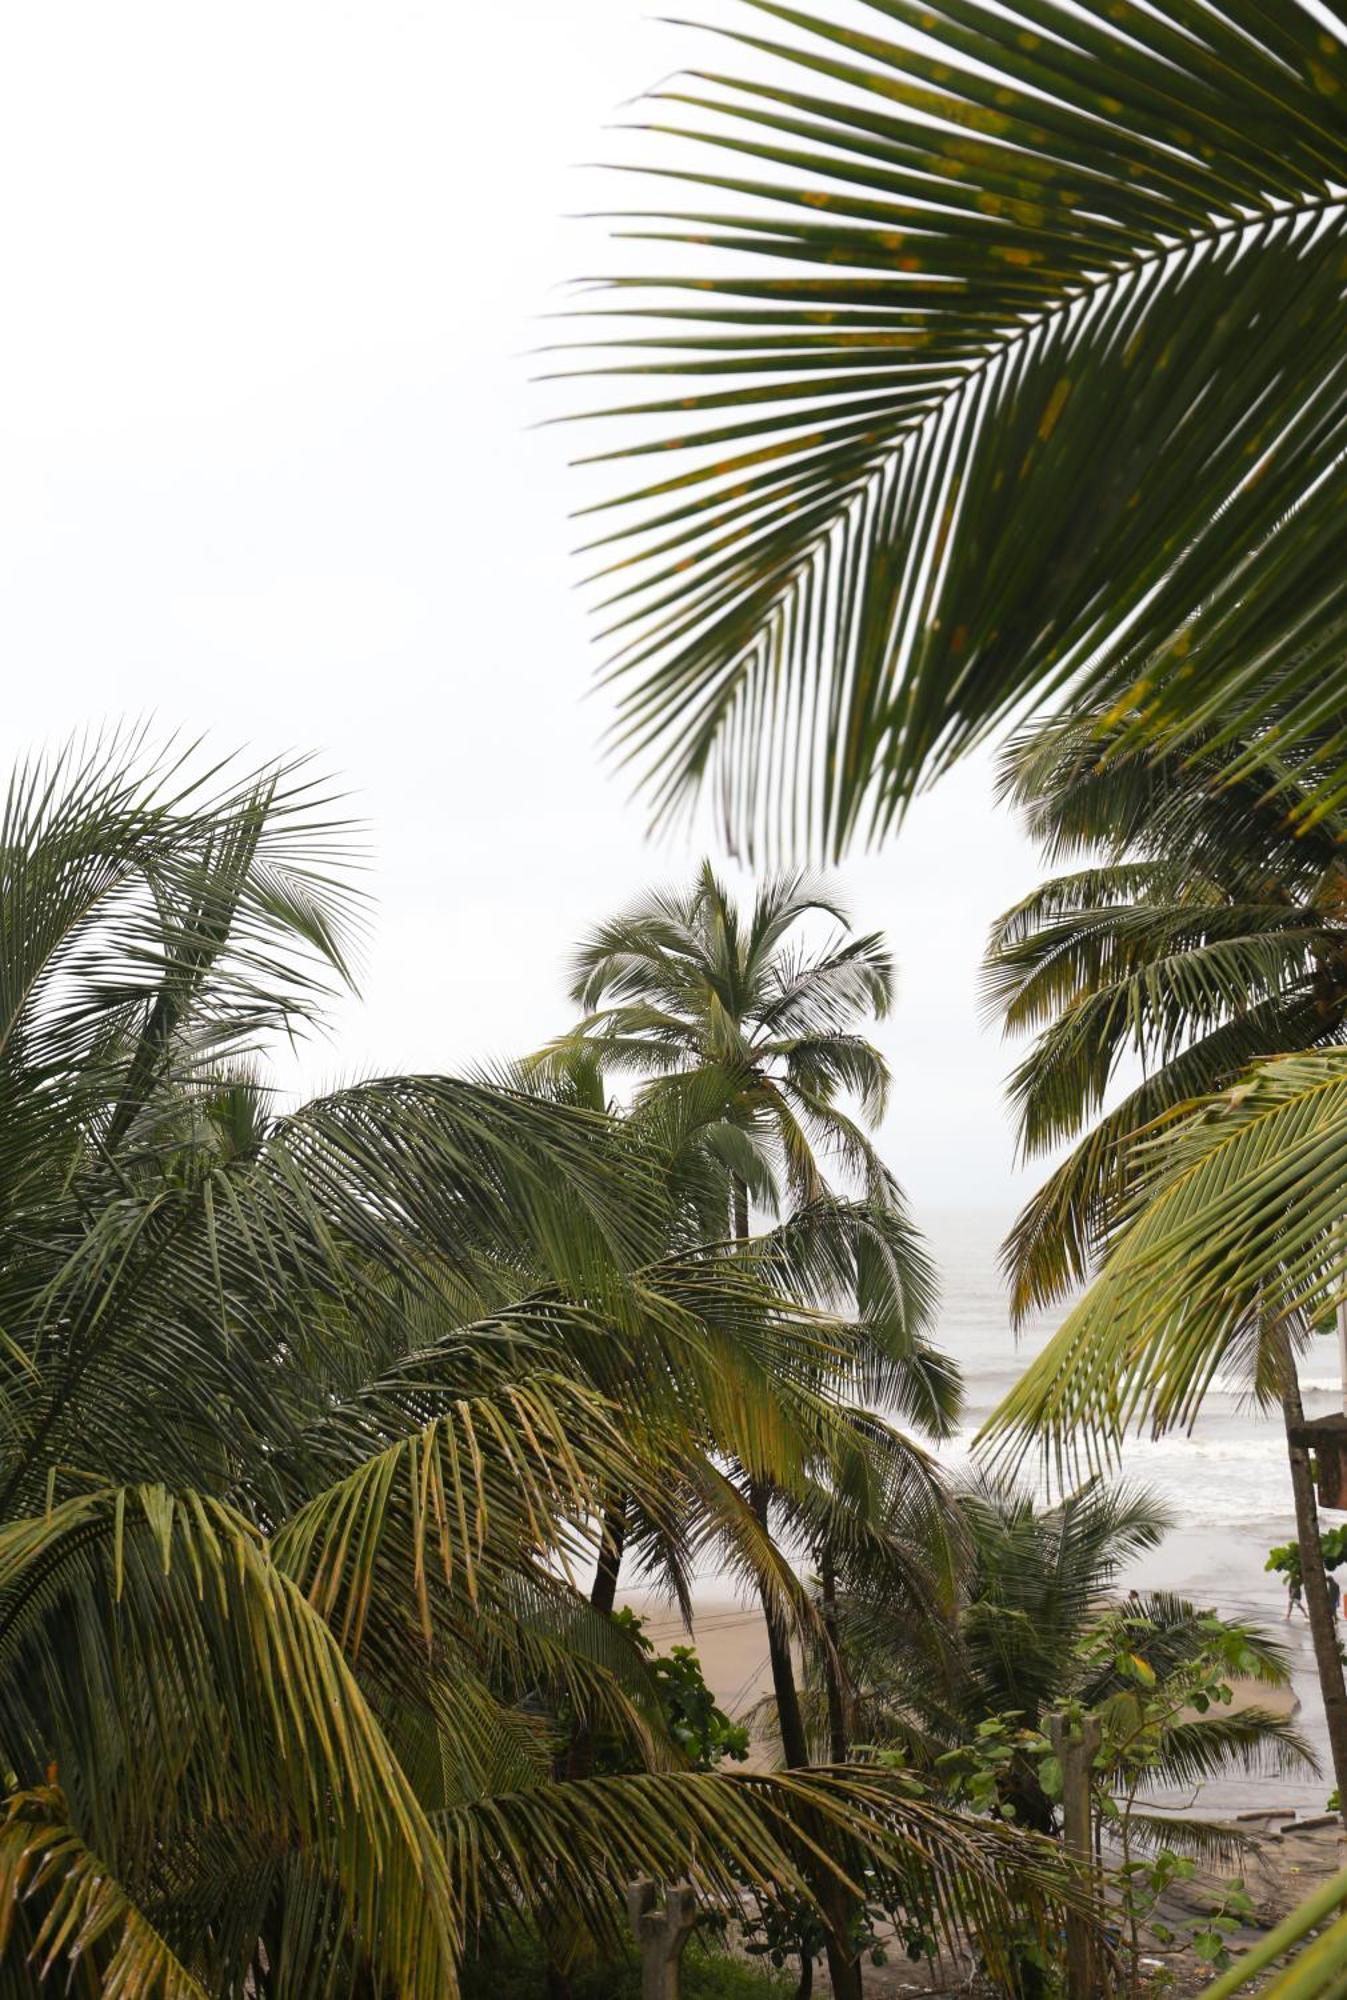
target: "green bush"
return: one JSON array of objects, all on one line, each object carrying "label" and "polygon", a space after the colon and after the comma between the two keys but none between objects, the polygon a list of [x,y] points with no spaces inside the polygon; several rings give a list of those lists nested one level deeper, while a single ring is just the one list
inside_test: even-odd
[{"label": "green bush", "polygon": [[[681,2000],[785,2000],[795,1992],[795,1979],[739,1958],[694,1936],[687,1946],[682,1963]],[[462,2000],[540,2000],[547,1986],[546,1956],[534,1941],[520,1936],[465,1964],[462,1979]],[[640,2000],[640,1970],[634,1956],[629,1961],[600,1965],[577,1972],[568,1983],[571,2000]]]}]

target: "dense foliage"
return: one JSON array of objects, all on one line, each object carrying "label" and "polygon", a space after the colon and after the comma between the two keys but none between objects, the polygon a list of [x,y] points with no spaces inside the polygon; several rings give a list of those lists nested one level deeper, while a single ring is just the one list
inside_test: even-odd
[{"label": "dense foliage", "polygon": [[[725,1541],[789,1630],[808,1610],[793,1572],[722,1469],[727,1457],[801,1498],[859,1478],[869,1444],[812,1360],[855,1342],[844,1319],[801,1308],[767,1260],[688,1233],[685,1144],[520,1086],[430,1076],[374,1079],[280,1114],[262,1068],[271,1035],[301,1032],[349,973],[361,908],[348,889],[347,834],[303,771],[242,778],[153,756],[136,740],[79,746],[14,774],[0,825],[0,1991],[30,1994],[49,1972],[80,1994],[452,1994],[466,1941],[484,1928],[530,1926],[561,1967],[623,1936],[622,1884],[634,1874],[691,1875],[709,1906],[784,1887],[805,1896],[820,1841],[840,1872],[878,1868],[899,1898],[990,1934],[1006,1894],[1038,1898],[1037,1860],[874,1774],[777,1775],[700,1769],[698,1693],[685,1667],[656,1671],[634,1633],[590,1606],[580,1585],[609,1495],[620,1490],[680,1564],[698,1535]],[[627,1749],[617,1776],[568,1767],[569,1716]]]}]

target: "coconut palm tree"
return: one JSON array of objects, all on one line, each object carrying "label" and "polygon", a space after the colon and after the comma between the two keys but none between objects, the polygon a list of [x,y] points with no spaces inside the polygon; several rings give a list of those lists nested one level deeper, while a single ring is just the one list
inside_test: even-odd
[{"label": "coconut palm tree", "polygon": [[[1003,761],[1001,790],[1052,861],[1082,864],[1048,879],[994,924],[985,969],[989,1005],[1009,1030],[1036,1033],[1011,1082],[1021,1145],[1028,1156],[1056,1148],[1096,1120],[1019,1220],[1006,1253],[1016,1314],[1057,1300],[1082,1279],[1136,1178],[1132,1135],[1195,1096],[1231,1085],[1250,1061],[1287,1050],[1334,1046],[1347,1038],[1347,879],[1341,858],[1347,822],[1339,811],[1308,814],[1310,784],[1287,793],[1284,772],[1274,764],[1254,765],[1243,783],[1225,782],[1219,752],[1143,754],[1128,748],[1128,718],[1107,724],[1067,719],[1017,738]],[[1129,1063],[1141,1066],[1141,1079],[1098,1117]]]},{"label": "coconut palm tree", "polygon": [[[1025,1151],[1045,1149],[1090,1127],[1017,1222],[1006,1252],[1016,1309],[1049,1302],[1081,1278],[1136,1194],[1148,1154],[1137,1138],[1196,1096],[1232,1086],[1251,1060],[1277,1051],[1337,1044],[1347,1031],[1347,896],[1340,815],[1325,812],[1298,831],[1271,773],[1256,765],[1242,784],[1224,783],[1219,756],[1140,753],[1128,746],[1126,717],[1105,727],[1069,721],[1027,735],[1006,758],[1005,788],[1054,858],[1080,857],[1086,866],[1051,878],[996,923],[988,953],[988,993],[1009,1027],[1039,1030],[1012,1083]],[[1296,1441],[1304,1418],[1292,1345],[1255,1314],[1246,1327],[1248,1353],[1231,1344],[1224,1365],[1251,1363],[1255,1390],[1282,1405],[1308,1605],[1335,1766],[1347,1777],[1347,1694],[1323,1565],[1317,1507],[1307,1457]],[[1143,1066],[1143,1078],[1100,1116],[1120,1067],[1130,1058]]]},{"label": "coconut palm tree", "polygon": [[[695,1210],[701,1227],[732,1242],[789,1296],[847,1312],[848,1338],[806,1366],[810,1384],[846,1425],[855,1449],[848,1469],[836,1461],[787,1485],[754,1469],[730,1432],[708,1428],[708,1447],[742,1470],[745,1497],[766,1541],[773,1519],[834,1562],[839,1548],[861,1545],[886,1562],[912,1600],[929,1608],[931,1586],[912,1556],[931,1547],[948,1566],[939,1487],[920,1452],[864,1407],[838,1405],[839,1394],[889,1403],[939,1437],[949,1431],[957,1406],[957,1377],[924,1335],[932,1296],[931,1273],[892,1177],[842,1097],[854,1093],[865,1118],[881,1114],[889,1077],[880,1053],[857,1030],[857,1019],[887,1011],[893,986],[890,956],[877,935],[850,936],[843,907],[825,887],[799,875],[769,878],[744,914],[707,863],[687,893],[656,893],[600,928],[577,952],[571,997],[586,1011],[579,1025],[535,1059],[541,1072],[573,1076],[580,1064],[641,1078],[632,1118],[674,1126],[703,1189],[723,1189]],[[799,1769],[809,1761],[787,1622],[779,1604],[763,1601],[784,1764]],[[634,1532],[652,1544],[624,1494],[608,1509],[608,1543],[595,1580],[594,1603],[612,1609],[620,1560]],[[786,1220],[762,1238],[749,1239],[753,1199],[774,1215],[789,1204]],[[829,1944],[830,1965],[838,1991],[854,1991],[859,1969]],[[836,1162],[859,1183],[860,1196],[837,1196],[824,1171]],[[810,917],[827,921],[830,934],[812,949],[797,936]]]},{"label": "coconut palm tree", "polygon": [[[893,1745],[938,1782],[947,1755],[974,1741],[981,1726],[1009,1718],[1028,1733],[1042,1732],[1048,1713],[1073,1703],[1112,1720],[1095,1772],[1105,1789],[1129,1783],[1127,1710],[1139,1684],[1154,1691],[1213,1658],[1269,1688],[1286,1686],[1290,1672],[1278,1644],[1257,1628],[1218,1618],[1169,1593],[1133,1591],[1121,1599],[1114,1588],[1121,1569],[1161,1541],[1170,1519],[1148,1494],[1093,1482],[1048,1507],[1011,1487],[981,1482],[959,1493],[968,1553],[954,1644],[933,1644],[933,1634],[894,1616],[872,1589],[841,1593],[838,1619],[851,1679],[855,1726],[872,1745]],[[1147,1764],[1149,1786],[1191,1785],[1226,1771],[1314,1767],[1312,1753],[1285,1719],[1255,1704],[1236,1710],[1214,1705],[1202,1714],[1182,1700],[1160,1720]],[[1055,1832],[1056,1808],[1031,1757],[1011,1760],[999,1788],[1018,1822]],[[1182,1837],[1184,1828],[1159,1815],[1146,1829],[1167,1841]]]},{"label": "coconut palm tree", "polygon": [[[596,931],[575,954],[571,993],[584,1018],[534,1060],[541,1069],[573,1075],[579,1062],[604,1075],[634,1074],[642,1080],[634,1115],[678,1130],[681,1156],[697,1161],[702,1188],[725,1188],[718,1216],[714,1190],[693,1216],[694,1226],[748,1244],[752,1199],[774,1215],[789,1201],[789,1220],[753,1253],[797,1295],[854,1298],[867,1372],[848,1386],[901,1399],[938,1434],[953,1420],[957,1378],[923,1336],[933,1299],[932,1275],[895,1183],[862,1126],[844,1107],[843,1092],[856,1096],[867,1121],[882,1116],[888,1085],[887,1065],[856,1027],[857,1019],[888,1012],[894,983],[891,957],[879,934],[851,935],[845,909],[827,887],[799,874],[768,878],[745,915],[706,862],[688,892],[655,892]],[[835,1163],[861,1184],[860,1200],[837,1197],[824,1171]],[[796,939],[810,917],[827,921],[830,934],[813,949]],[[754,1509],[766,1523],[769,1482],[749,1480]],[[784,1724],[789,1762],[803,1752],[790,1720]]]},{"label": "coconut palm tree", "polygon": [[[431,1076],[374,1080],[278,1114],[263,1081],[269,1039],[317,1023],[332,984],[348,980],[361,907],[348,888],[348,835],[302,770],[238,778],[131,740],[79,746],[15,772],[0,820],[0,1981],[22,1996],[56,1973],[79,1994],[197,2000],[205,1993],[453,1992],[463,1941],[486,1909],[611,1940],[629,1875],[694,1873],[708,1896],[805,1878],[822,1827],[844,1873],[870,1847],[909,1889],[987,1924],[1007,1881],[1002,1849],[879,1786],[804,1775],[743,1781],[679,1769],[638,1654],[568,1579],[593,1552],[596,1508],[616,1486],[655,1520],[697,1474],[700,1451],[671,1390],[623,1413],[614,1393],[659,1345],[668,1382],[716,1374],[716,1350],[788,1345],[790,1308],[732,1256],[672,1257],[663,1170],[601,1117],[497,1086]],[[553,1714],[592,1714],[637,1746],[648,1770],[638,1779],[556,1782]],[[950,1872],[963,1858],[975,1887],[965,1905]]]},{"label": "coconut palm tree", "polygon": [[[733,1177],[732,1234],[747,1239],[752,1196],[775,1214],[784,1194],[797,1210],[827,1194],[826,1164],[836,1164],[895,1215],[902,1210],[897,1188],[862,1127],[843,1107],[843,1094],[854,1097],[868,1123],[882,1118],[889,1084],[884,1060],[855,1024],[886,1015],[892,1002],[894,966],[879,933],[852,935],[846,910],[828,886],[801,873],[770,876],[757,891],[751,910],[742,913],[707,861],[687,892],[655,892],[598,929],[575,953],[570,995],[585,1017],[547,1053],[563,1060],[585,1051],[609,1074],[633,1073],[646,1081],[646,1100],[659,1096],[658,1080],[667,1080],[678,1098],[696,1092],[698,1146],[720,1158]],[[829,926],[829,935],[815,947],[799,941],[799,932],[813,918]],[[914,1257],[907,1281],[920,1308],[929,1280]]]},{"label": "coconut palm tree", "polygon": [[1336,524],[1346,478],[1347,390],[1334,331],[1347,235],[1347,32],[1319,0],[1174,0],[1161,11],[1133,1],[855,0],[843,10],[746,0],[720,15],[696,66],[650,95],[632,205],[618,213],[619,231],[656,247],[584,296],[581,336],[557,366],[619,385],[591,459],[623,461],[624,486],[604,481],[587,516],[623,754],[643,764],[660,815],[705,782],[739,846],[832,854],[891,828],[921,777],[942,769],[1028,699],[1069,698],[1092,715],[1132,698],[1138,737],[1180,742],[1212,729],[1230,770],[1261,731],[1270,681],[1286,696],[1277,738],[1291,759],[1329,723],[1334,797],[1346,759],[1347,672]]}]

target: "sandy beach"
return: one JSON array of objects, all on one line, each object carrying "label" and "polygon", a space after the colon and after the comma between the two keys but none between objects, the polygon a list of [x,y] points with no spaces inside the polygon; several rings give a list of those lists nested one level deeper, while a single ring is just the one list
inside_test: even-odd
[{"label": "sandy beach", "polygon": [[[733,1721],[748,1721],[756,1705],[771,1693],[766,1631],[761,1611],[725,1595],[709,1594],[694,1606],[694,1629],[689,1635],[675,1606],[649,1593],[620,1593],[619,1602],[642,1618],[647,1637],[661,1653],[679,1644],[692,1644],[700,1657],[704,1676],[718,1703]],[[1329,1786],[1312,1778],[1291,1779],[1254,1774],[1206,1788],[1206,1795],[1182,1802],[1190,1811],[1207,1811],[1220,1816],[1279,1807],[1314,1813],[1322,1804]],[[1233,1709],[1257,1705],[1284,1717],[1297,1715],[1302,1705],[1295,1686],[1275,1690],[1248,1682],[1235,1684]],[[772,1748],[755,1740],[749,1764],[763,1768],[773,1761]],[[1302,1726],[1313,1721],[1305,1715]]]}]

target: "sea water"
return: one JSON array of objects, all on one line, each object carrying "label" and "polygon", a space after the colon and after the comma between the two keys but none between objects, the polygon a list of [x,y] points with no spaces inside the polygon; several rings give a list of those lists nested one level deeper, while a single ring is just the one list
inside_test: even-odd
[{"label": "sea water", "polygon": [[[1294,1539],[1295,1525],[1281,1410],[1262,1411],[1252,1405],[1246,1383],[1216,1376],[1192,1433],[1127,1439],[1118,1476],[1156,1495],[1175,1523],[1159,1548],[1130,1565],[1119,1578],[1119,1586],[1178,1590],[1204,1608],[1262,1623],[1289,1649],[1300,1706],[1295,1723],[1315,1746],[1325,1774],[1330,1768],[1308,1626],[1301,1612],[1285,1623],[1287,1592],[1279,1575],[1264,1570],[1268,1549]],[[954,1472],[967,1468],[972,1439],[1032,1356],[1045,1344],[1070,1307],[1040,1315],[1014,1333],[998,1255],[1005,1219],[979,1213],[923,1217],[942,1280],[937,1339],[962,1369],[965,1393],[964,1422],[958,1437],[939,1454]],[[1332,1787],[1332,1778],[1263,1775],[1222,1780],[1205,1786],[1195,1808],[1216,1815],[1265,1804],[1319,1810]],[[1312,1344],[1300,1363],[1302,1395],[1308,1417],[1344,1407],[1335,1342],[1325,1338]],[[1326,1511],[1323,1525],[1337,1525],[1345,1516]],[[1031,1461],[1023,1475],[1032,1482],[1039,1468]]]}]

